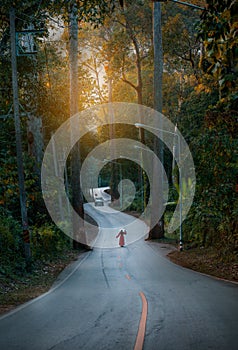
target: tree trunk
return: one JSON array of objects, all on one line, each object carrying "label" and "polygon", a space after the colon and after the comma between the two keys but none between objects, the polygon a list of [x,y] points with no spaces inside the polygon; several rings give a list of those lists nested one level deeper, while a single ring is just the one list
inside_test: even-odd
[{"label": "tree trunk", "polygon": [[[162,113],[162,87],[163,65],[163,51],[162,42],[161,19],[161,4],[156,1],[153,5],[153,35],[154,57],[154,109],[161,113]],[[153,176],[152,189],[152,197],[151,220],[153,222],[155,222],[154,218],[156,218],[158,212],[162,212],[163,206],[163,176],[161,172],[159,179]],[[151,238],[160,238],[164,237],[164,220],[162,216],[159,221],[151,230],[149,236]],[[154,143],[154,153],[158,155],[160,160],[162,164],[164,163],[163,146],[163,136],[161,132],[160,136],[160,140],[155,136]],[[163,129],[162,121],[160,117],[160,121],[158,124],[158,129]],[[154,174],[156,174],[156,170],[154,169]]]},{"label": "tree trunk", "polygon": [[131,27],[127,16],[125,12],[125,18],[126,24],[125,26],[126,30],[130,37],[133,43],[135,50],[136,54],[136,58],[137,78],[137,85],[135,85],[129,81],[128,81],[124,76],[123,81],[128,84],[136,90],[137,96],[137,100],[138,104],[143,104],[143,85],[142,76],[141,61],[140,50],[138,42],[136,37]]},{"label": "tree trunk", "polygon": [[[77,113],[78,113],[78,96],[79,92],[78,85],[78,28],[77,7],[75,2],[71,2],[69,10],[69,54],[70,76],[70,115],[71,117]],[[74,209],[83,220],[84,218],[83,198],[80,183],[80,171],[81,165],[80,146],[78,141],[71,150],[71,178],[72,200],[72,205]],[[82,238],[84,243],[85,241],[81,234],[85,235],[84,231],[84,227],[79,227],[79,221],[73,223],[73,246],[76,250],[81,246]],[[71,122],[71,140],[73,139],[74,127]]]}]

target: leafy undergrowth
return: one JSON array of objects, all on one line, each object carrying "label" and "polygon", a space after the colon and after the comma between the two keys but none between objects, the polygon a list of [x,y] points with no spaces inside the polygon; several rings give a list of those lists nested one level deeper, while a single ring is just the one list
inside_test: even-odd
[{"label": "leafy undergrowth", "polygon": [[79,255],[79,251],[71,250],[65,251],[63,256],[54,259],[54,260],[47,262],[38,262],[34,265],[33,270],[31,274],[29,273],[20,277],[18,276],[8,276],[0,274],[0,314],[7,312],[19,305],[24,303],[48,291],[59,274],[66,266],[77,259]]},{"label": "leafy undergrowth", "polygon": [[173,251],[168,254],[169,259],[175,263],[187,268],[189,268],[199,272],[214,276],[219,278],[238,282],[238,263],[237,259],[232,259],[228,262],[222,262],[220,256],[220,252],[213,248],[192,248],[194,249],[186,250],[181,252],[177,250]]}]

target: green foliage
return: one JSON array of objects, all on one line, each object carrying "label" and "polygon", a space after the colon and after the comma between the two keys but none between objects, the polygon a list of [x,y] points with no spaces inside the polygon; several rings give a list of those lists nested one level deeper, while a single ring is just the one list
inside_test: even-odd
[{"label": "green foliage", "polygon": [[26,263],[24,257],[24,250],[22,237],[21,232],[21,228],[18,222],[11,216],[9,212],[1,210],[0,217],[0,275],[4,275],[9,276],[16,274],[20,274],[20,275],[24,273],[26,268]]},{"label": "green foliage", "polygon": [[47,224],[47,223],[39,227],[35,226],[32,229],[31,234],[32,252],[33,258],[38,260],[42,259],[46,260],[63,253],[64,250],[70,246],[70,239],[56,227],[52,224]]},{"label": "green foliage", "polygon": [[134,211],[138,213],[142,213],[143,211],[143,205],[141,195],[139,192],[138,195],[134,198],[133,202],[131,198],[128,198],[128,202],[132,202],[128,207],[127,209],[130,211]]},{"label": "green foliage", "polygon": [[186,140],[189,144],[194,138],[198,136],[203,132],[204,124],[204,117],[209,106],[217,103],[218,99],[218,93],[215,89],[212,92],[204,91],[197,92],[197,91],[193,89],[184,99],[182,104],[181,109],[178,115],[178,126]]},{"label": "green foliage", "polygon": [[[2,147],[0,154],[0,180],[1,184],[0,193],[0,206],[11,213],[15,218],[20,220],[20,209],[19,190],[15,143],[14,121],[10,117],[5,120],[1,120],[0,139]],[[25,124],[26,124],[24,119],[22,119],[23,150],[25,183],[26,194],[27,198],[27,208],[31,217],[35,216],[37,212],[44,212],[44,208],[39,181],[38,175],[35,169],[35,162],[32,156],[31,156],[26,152],[27,146]]]},{"label": "green foliage", "polygon": [[[207,10],[203,12],[198,34],[197,24],[200,12],[185,8],[173,3],[163,4],[163,41],[165,74],[163,81],[164,113],[174,122],[178,122],[178,127],[188,142],[196,164],[197,186],[195,200],[184,226],[185,240],[201,245],[218,245],[224,255],[237,253],[238,240],[236,219],[238,214],[236,194],[237,176],[237,113],[238,105],[237,82],[237,3],[233,1],[207,0]],[[153,107],[152,4],[148,1],[128,1],[123,11],[117,1],[92,1],[76,1],[77,7],[76,14],[80,23],[80,50],[86,48],[90,55],[86,59],[79,53],[80,62],[79,71],[79,107],[83,109],[108,100],[108,87],[100,85],[100,78],[104,75],[100,71],[104,65],[106,79],[112,79],[113,97],[114,101],[135,102],[140,88],[143,95],[143,103]],[[66,30],[58,41],[52,42],[39,41],[38,55],[31,57],[18,57],[18,77],[20,102],[25,109],[36,115],[42,115],[45,141],[49,139],[50,135],[69,115],[69,67],[67,47],[69,38]],[[17,221],[20,215],[13,117],[1,122],[0,140],[1,144],[0,157],[0,205],[6,210],[0,217],[0,232],[1,274],[23,273],[25,269],[24,252],[20,225]],[[22,127],[24,159],[28,212],[32,229],[32,247],[33,259],[50,259],[53,255],[61,254],[69,244],[69,239],[51,224],[45,210],[33,161],[27,154],[26,120],[22,118]],[[16,0],[14,4],[17,16],[16,23],[17,30],[21,30],[25,24],[31,23],[37,28],[43,27],[49,30],[55,23],[54,15],[63,19],[67,29],[68,21],[69,2],[64,0],[46,1],[24,1]],[[0,86],[1,92],[0,109],[2,114],[7,114],[12,104],[9,30],[9,10],[13,2],[9,0],[3,0],[0,6]],[[139,170],[136,164],[128,164],[126,160],[121,160],[122,177],[132,180],[136,187],[136,195],[129,209],[142,212],[142,193]],[[82,160],[98,144],[108,139],[109,127],[103,126],[97,136],[91,131],[81,140]],[[137,140],[137,132],[119,125],[115,129],[115,137],[129,136]],[[117,187],[120,179],[119,170],[111,177],[107,168],[101,174],[108,181],[113,177],[113,186]],[[165,151],[165,164],[171,183],[171,154]],[[174,204],[167,207],[165,217],[166,225],[173,214]],[[176,202],[178,196],[174,187],[169,194],[169,202]],[[198,61],[202,52],[202,57],[199,70]],[[197,35],[201,38],[203,45],[197,39]],[[46,29],[45,37],[50,36]],[[147,144],[151,141],[147,135]],[[107,17],[114,10],[113,16]],[[98,26],[104,22],[104,27]],[[149,192],[149,185],[145,192]]]},{"label": "green foliage", "polygon": [[[27,271],[27,267],[24,252],[24,245],[21,226],[18,221],[15,220],[8,211],[1,210],[0,217],[0,276],[10,277],[14,277],[14,275],[24,275]],[[63,234],[59,229],[52,224],[45,223],[45,224],[39,227],[35,226],[31,228],[31,233],[32,255],[31,262],[34,263],[40,260],[48,261],[58,256],[63,254],[65,250],[70,248],[71,244],[70,239]]]},{"label": "green foliage", "polygon": [[162,16],[163,47],[164,57],[164,65],[171,75],[173,72],[180,73],[191,74],[199,80],[200,74],[198,67],[199,61],[200,42],[197,39],[197,33],[196,26],[200,19],[200,11],[198,12],[186,6],[180,6],[174,3],[169,2],[163,7]]},{"label": "green foliage", "polygon": [[[91,63],[96,59],[97,63],[104,67],[105,74],[104,77],[105,81],[112,80],[112,97],[113,101],[125,101],[132,102],[137,101],[138,96],[142,94],[143,83],[148,79],[146,69],[151,73],[152,62],[151,59],[152,20],[152,13],[147,0],[142,5],[141,1],[135,1],[131,2],[127,2],[127,6],[122,10],[118,3],[111,17],[107,18],[104,23],[103,27],[100,27],[92,36],[92,32],[88,30],[88,26],[82,28],[80,35],[83,37],[83,44],[90,48],[91,58],[90,70],[95,66]],[[108,100],[108,86],[105,84],[99,93],[101,101]],[[144,69],[144,76],[141,75]],[[147,89],[143,89],[145,94]]]},{"label": "green foliage", "polygon": [[238,75],[237,57],[238,53],[238,28],[237,13],[238,7],[237,2],[230,0],[223,1],[213,0],[207,0],[207,11],[204,11],[200,25],[199,35],[203,41],[205,49],[201,63],[201,67],[205,73],[212,75],[219,85],[221,98],[236,90]]},{"label": "green foliage", "polygon": [[198,150],[194,153],[194,157],[196,168],[197,184],[195,200],[185,225],[186,239],[196,241],[202,245],[210,245],[215,244],[219,246],[222,251],[229,249],[232,254],[238,252],[236,224],[237,203],[236,194],[236,182],[238,174],[237,159],[237,149],[238,143],[226,129],[210,128],[205,131],[193,141],[192,148]]}]

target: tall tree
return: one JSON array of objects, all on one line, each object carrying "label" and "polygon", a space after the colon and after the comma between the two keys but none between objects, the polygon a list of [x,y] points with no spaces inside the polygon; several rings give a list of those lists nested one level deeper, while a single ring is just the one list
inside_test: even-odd
[{"label": "tall tree", "polygon": [[[85,18],[85,11],[90,18],[89,20],[97,25],[102,21],[102,17],[98,17],[98,14],[103,13],[103,8],[106,12],[107,6],[104,2],[87,4],[87,1],[83,5],[83,12],[81,7],[78,7],[77,1],[71,1],[69,5],[69,52],[70,74],[70,117],[78,113],[78,63],[78,22]],[[86,242],[85,238],[84,227],[82,227],[84,220],[84,211],[82,190],[80,184],[81,154],[80,156],[80,144],[78,141],[73,147],[71,163],[71,178],[72,200],[72,204],[74,209],[83,220],[81,220],[81,227],[78,226],[78,221],[73,223],[74,248],[78,248],[80,242]],[[71,134],[72,140],[75,127],[75,125],[71,125]],[[91,11],[93,7],[94,4],[94,11]]]},{"label": "tall tree", "polygon": [[[154,60],[154,79],[153,83],[154,93],[154,109],[160,113],[162,113],[162,88],[163,66],[163,56],[162,35],[161,12],[161,5],[158,1],[153,4],[153,38]],[[156,169],[154,169],[153,177],[152,190],[152,198],[151,221],[156,223],[157,213],[162,213],[164,203],[163,202],[163,182],[164,180],[161,172],[159,179],[155,177]],[[158,155],[162,164],[164,163],[163,140],[163,132],[158,133],[160,137],[158,141],[157,136],[154,140],[154,153]],[[160,238],[164,236],[164,220],[162,216],[157,224],[151,229],[150,234],[151,238]],[[158,129],[163,130],[162,118],[157,122]]]},{"label": "tall tree", "polygon": [[[79,112],[78,105],[78,94],[79,90],[78,85],[79,84],[78,77],[78,16],[76,3],[72,1],[69,6],[69,54],[70,76],[70,116],[73,116]],[[81,156],[80,158],[80,145],[78,141],[74,146],[72,151],[71,164],[71,180],[72,200],[72,204],[74,209],[77,213],[83,220],[80,220],[83,226],[84,215],[83,198],[80,182]],[[73,245],[75,249],[79,247],[80,242],[83,240],[80,234],[83,234],[84,227],[78,227],[78,222],[73,221],[73,226]],[[71,139],[74,139],[74,135],[75,125],[73,125],[71,119]]]}]

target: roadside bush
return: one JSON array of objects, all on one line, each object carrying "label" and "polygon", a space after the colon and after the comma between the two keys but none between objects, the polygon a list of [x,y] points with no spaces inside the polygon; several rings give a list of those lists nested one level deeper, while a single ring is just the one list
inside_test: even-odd
[{"label": "roadside bush", "polygon": [[[215,246],[219,248],[223,259],[230,255],[237,254],[238,249],[237,240],[237,213],[236,186],[237,172],[236,157],[237,141],[229,130],[225,129],[216,128],[210,125],[208,129],[194,141],[192,145],[196,169],[197,184],[196,189],[196,193],[193,205],[184,224],[184,231],[186,240],[196,241],[200,246]],[[188,224],[190,219],[192,225]]]},{"label": "roadside bush", "polygon": [[19,223],[11,216],[8,214],[6,212],[4,217],[2,212],[0,218],[0,274],[9,276],[14,274],[21,275],[25,272],[26,266],[24,255],[24,247],[23,243],[21,227]]},{"label": "roadside bush", "polygon": [[65,249],[70,247],[70,239],[62,232],[56,227],[52,224],[47,223],[40,227],[33,227],[31,232],[32,252],[33,259],[50,259],[62,253]]},{"label": "roadside bush", "polygon": [[[5,210],[1,210],[0,213],[0,278],[14,278],[14,276],[23,276],[29,270],[25,260],[24,249],[24,244],[22,234],[22,229],[20,223],[12,217],[10,213]],[[31,247],[32,257],[31,262],[33,264],[39,260],[47,261],[55,258],[58,256],[63,254],[65,250],[70,248],[70,239],[55,226],[52,224],[46,223],[42,226],[30,228],[31,238]]]}]

